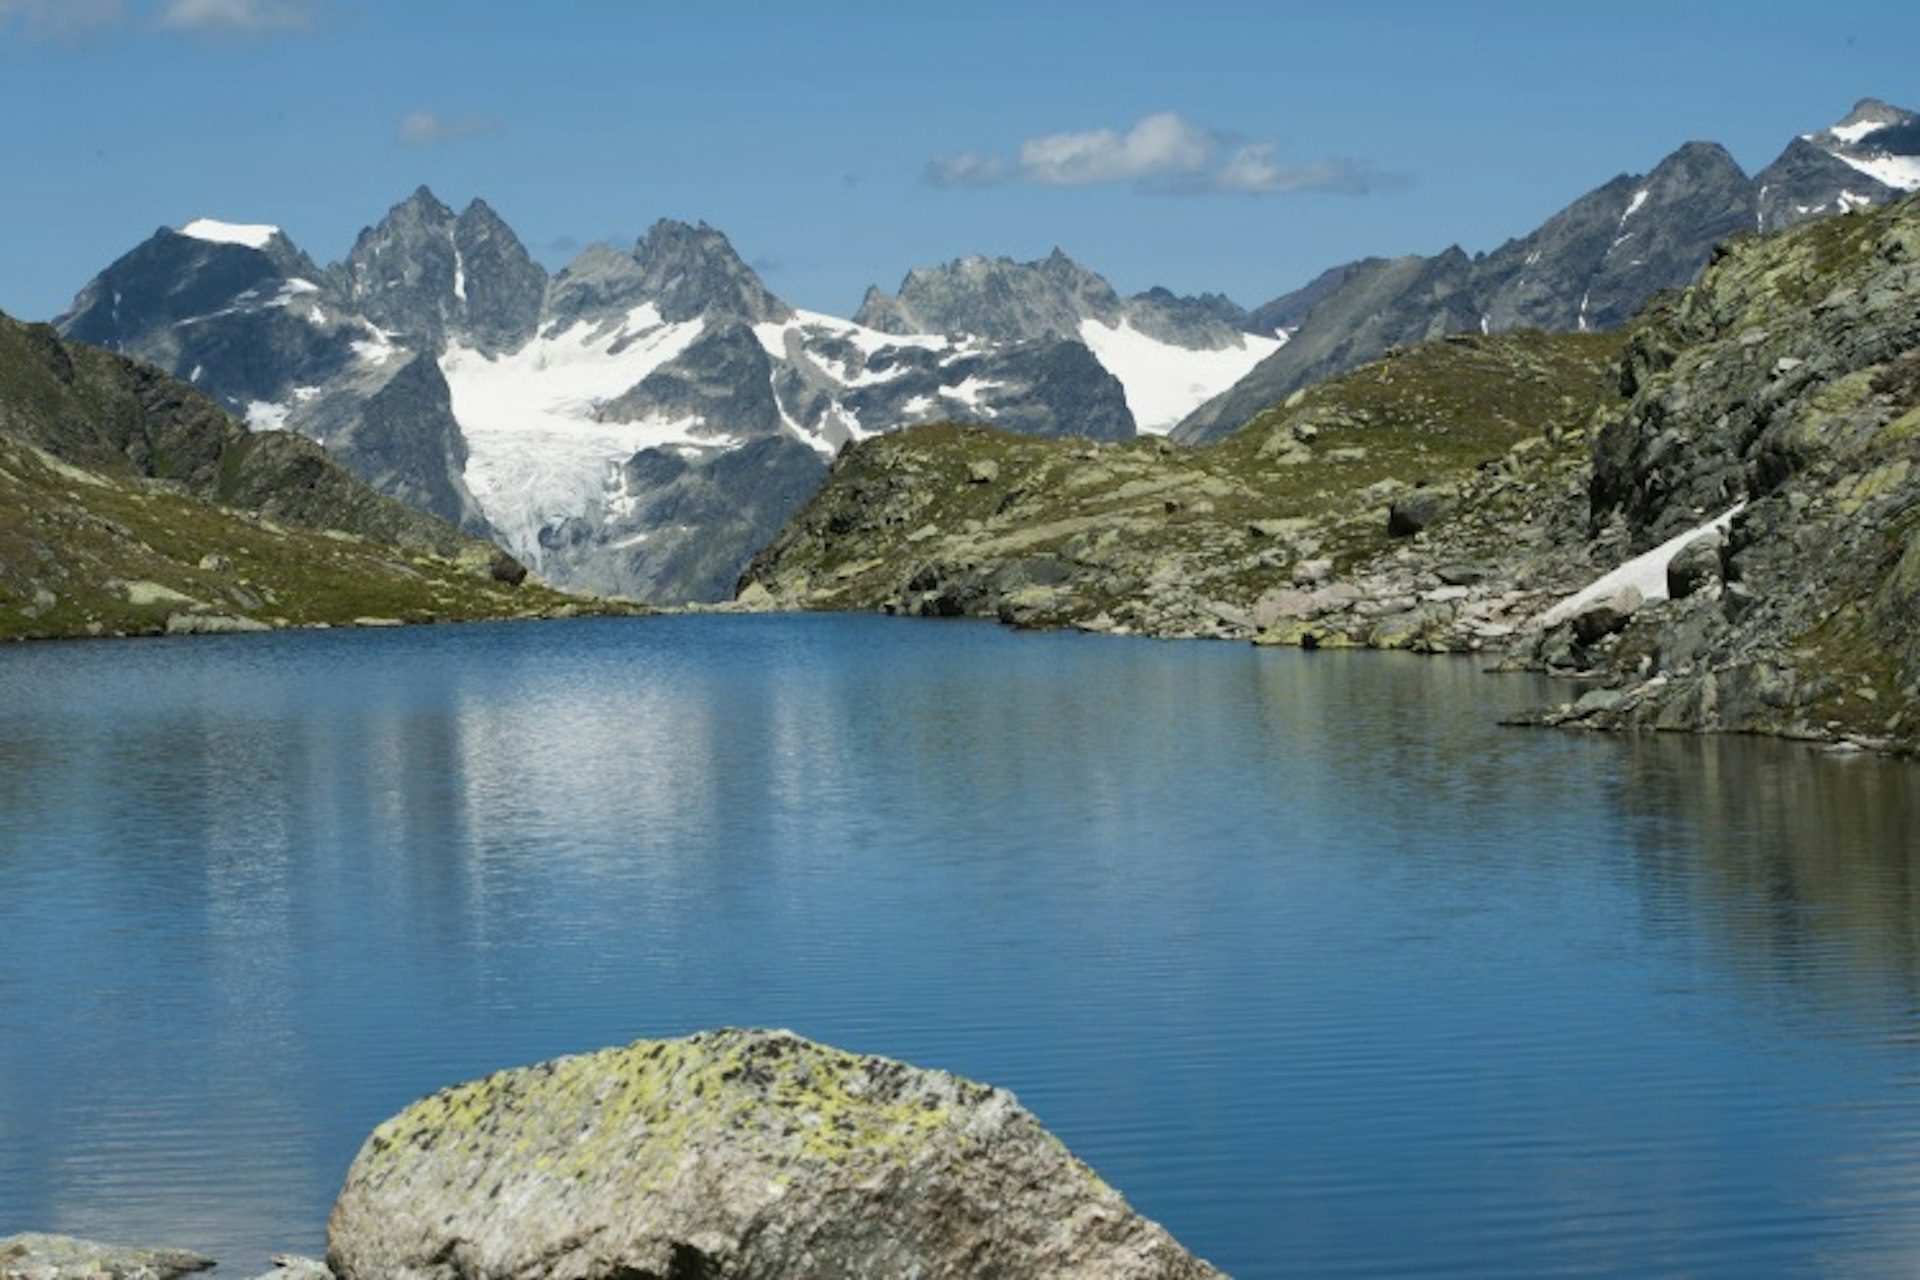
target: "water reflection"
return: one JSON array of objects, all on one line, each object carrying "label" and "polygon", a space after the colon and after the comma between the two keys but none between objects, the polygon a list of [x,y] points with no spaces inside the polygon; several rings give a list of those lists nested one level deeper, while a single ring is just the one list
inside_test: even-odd
[{"label": "water reflection", "polygon": [[1920,856],[1920,778],[1911,764],[1861,755],[1843,756],[1746,739],[1661,737],[1635,743],[1626,760],[1615,797],[1632,842],[1649,927],[1665,938],[1711,945],[1716,963],[1733,967],[1758,988],[1794,1000],[1794,1011],[1806,1017],[1827,1017],[1835,1029],[1905,1037],[1920,988],[1920,893],[1914,860]]},{"label": "water reflection", "polygon": [[339,1177],[364,1131],[413,1095],[511,1062],[719,1023],[772,1023],[1006,1083],[1140,1205],[1237,1275],[1880,1269],[1920,1243],[1913,873],[1917,801],[1910,767],[1740,740],[1586,738],[1493,729],[1500,712],[1543,700],[1540,686],[1449,661],[1002,633],[992,628],[810,618],[662,620],[16,649],[0,653],[0,1224],[178,1239],[248,1264],[282,1247],[314,1251]]}]

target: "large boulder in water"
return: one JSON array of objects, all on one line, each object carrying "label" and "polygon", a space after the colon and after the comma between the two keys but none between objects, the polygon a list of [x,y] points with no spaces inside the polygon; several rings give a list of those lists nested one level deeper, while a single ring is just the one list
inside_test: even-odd
[{"label": "large boulder in water", "polygon": [[842,1052],[781,1031],[728,1030],[563,1058],[458,1086],[416,1103],[374,1131],[355,1159],[329,1225],[329,1262],[341,1280],[763,1280],[863,1276],[1069,1276],[1182,1280],[1219,1274],[1133,1210],[1004,1091],[890,1060]]}]

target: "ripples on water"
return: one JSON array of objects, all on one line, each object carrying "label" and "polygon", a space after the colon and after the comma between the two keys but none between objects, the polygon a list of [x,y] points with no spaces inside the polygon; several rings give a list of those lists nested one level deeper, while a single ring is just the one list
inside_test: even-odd
[{"label": "ripples on water", "polygon": [[320,1252],[327,1208],[358,1142],[381,1117],[442,1084],[564,1052],[719,1025],[773,1025],[1007,1085],[1141,1208],[1235,1275],[1913,1273],[1920,1248],[1915,848],[1920,828],[1913,767],[1745,741],[1590,739],[1494,729],[1500,711],[1545,697],[1541,686],[1448,661],[1006,633],[989,627],[839,618],[691,618],[44,646],[0,651],[0,1231],[36,1228],[205,1247],[241,1274],[279,1248]]}]

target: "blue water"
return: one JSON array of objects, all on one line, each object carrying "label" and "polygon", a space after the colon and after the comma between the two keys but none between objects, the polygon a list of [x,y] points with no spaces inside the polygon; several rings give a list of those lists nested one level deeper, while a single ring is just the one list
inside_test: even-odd
[{"label": "blue water", "polygon": [[1920,777],[1906,766],[1763,742],[1588,738],[1495,728],[1499,712],[1547,697],[1544,685],[1434,658],[1280,652],[870,619],[698,617],[32,646],[0,649],[0,1232],[39,1229],[205,1249],[245,1276],[276,1251],[322,1252],[327,1210],[360,1139],[385,1115],[444,1084],[566,1052],[723,1025],[772,1025],[1007,1086],[1135,1204],[1235,1275],[1914,1274],[1920,1261]]}]

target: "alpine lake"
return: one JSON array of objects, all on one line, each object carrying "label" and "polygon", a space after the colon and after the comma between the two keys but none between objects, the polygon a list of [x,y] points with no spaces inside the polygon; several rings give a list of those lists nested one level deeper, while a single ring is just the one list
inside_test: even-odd
[{"label": "alpine lake", "polygon": [[354,1151],[377,1122],[443,1085],[570,1052],[723,1026],[771,1026],[1005,1086],[1137,1207],[1231,1275],[1263,1276],[1912,1275],[1920,1270],[1920,774],[1912,764],[1756,740],[1582,736],[1496,727],[1502,713],[1568,696],[1566,689],[1459,660],[1005,631],[989,625],[827,616],[683,617],[25,645],[0,649],[0,1232],[43,1230],[214,1253],[224,1275],[255,1275],[273,1252],[323,1253],[326,1216]]}]

